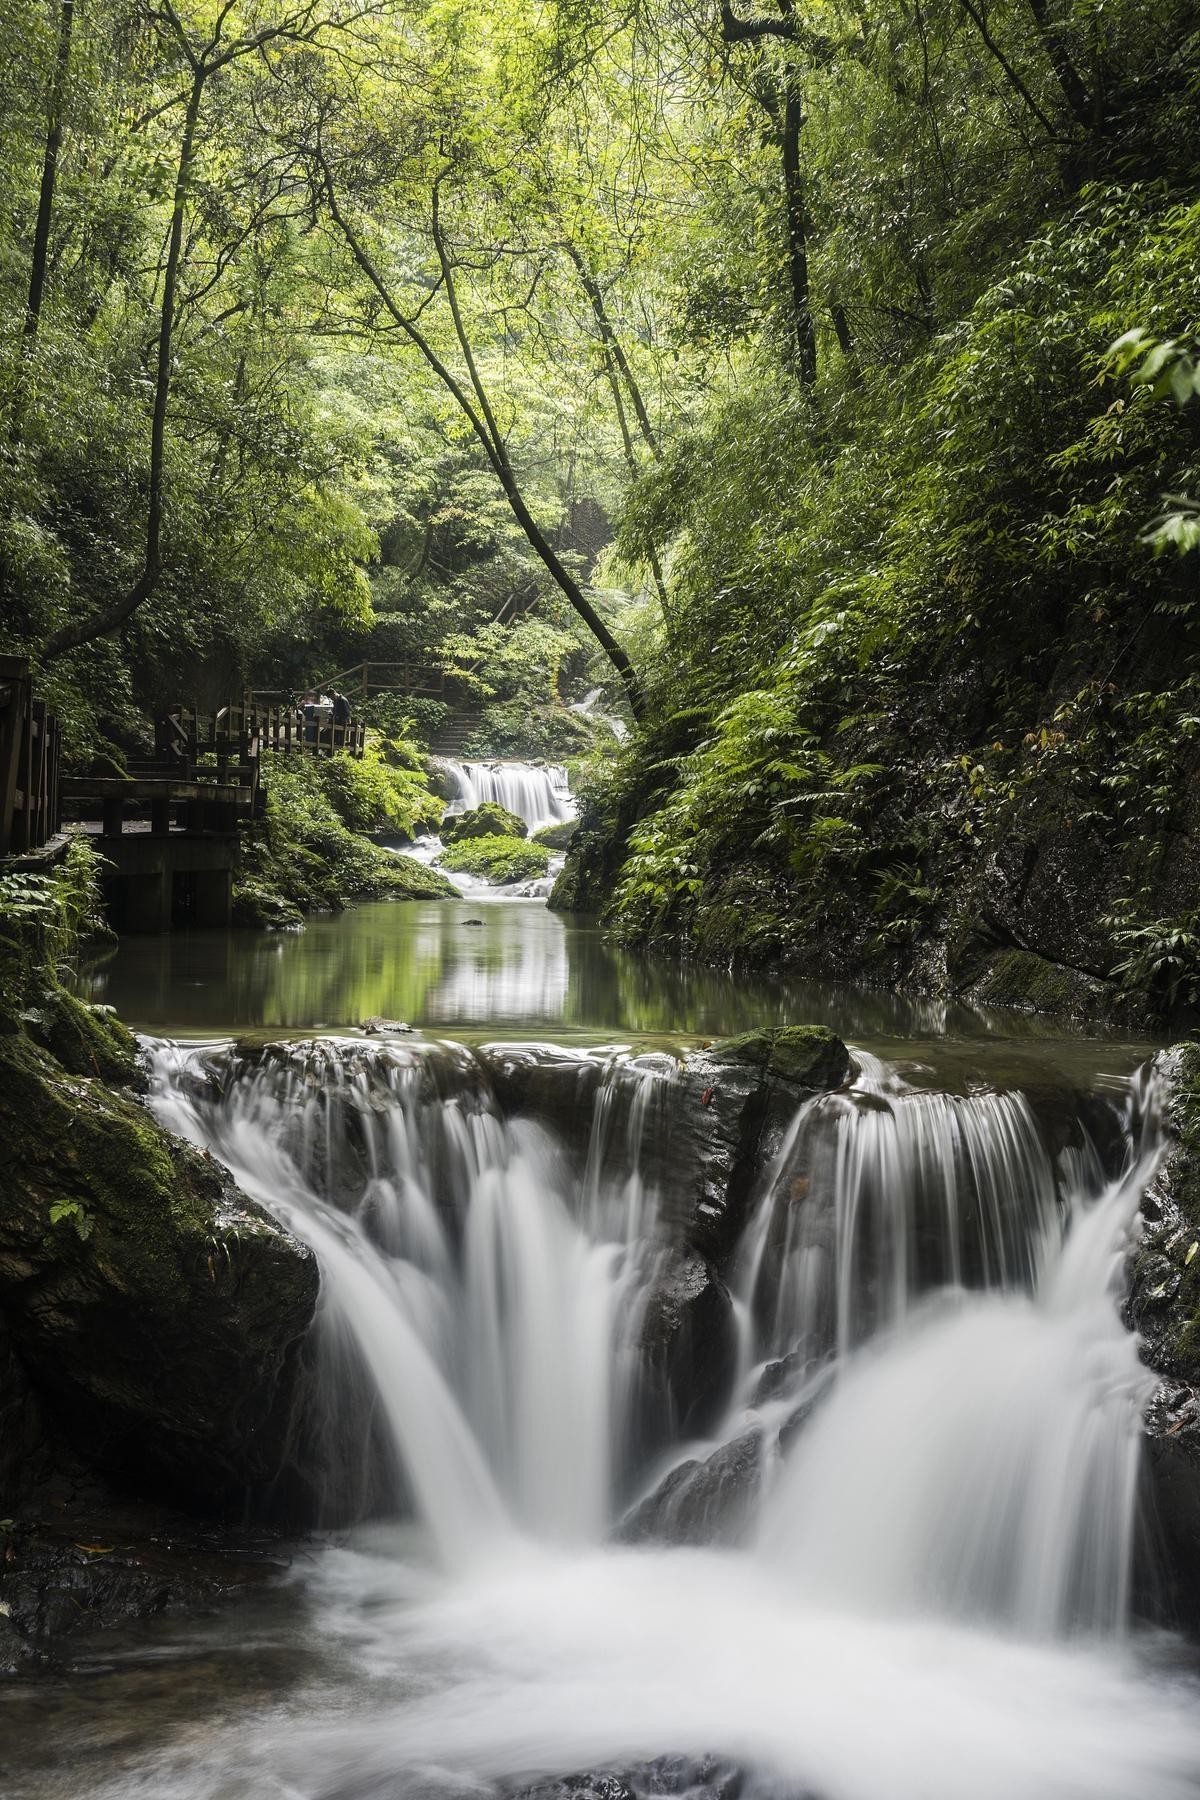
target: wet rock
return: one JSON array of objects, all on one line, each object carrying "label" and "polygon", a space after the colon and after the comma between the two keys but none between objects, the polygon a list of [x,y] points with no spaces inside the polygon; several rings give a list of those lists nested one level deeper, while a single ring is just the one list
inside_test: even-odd
[{"label": "wet rock", "polygon": [[803,1096],[840,1087],[850,1071],[850,1056],[840,1039],[822,1027],[796,1027],[748,1033],[690,1054],[671,1085],[670,1102],[651,1166],[663,1190],[663,1214],[678,1235],[722,1269],[740,1234],[757,1178],[781,1142]]},{"label": "wet rock", "polygon": [[1177,1046],[1163,1061],[1172,1083],[1165,1107],[1170,1144],[1143,1203],[1144,1233],[1133,1259],[1131,1286],[1125,1310],[1126,1321],[1140,1333],[1142,1360],[1164,1377],[1148,1412],[1145,1500],[1156,1537],[1163,1582],[1176,1622],[1200,1632],[1200,1043]]},{"label": "wet rock", "polygon": [[655,1490],[627,1514],[615,1534],[618,1540],[627,1543],[657,1542],[696,1545],[737,1545],[745,1540],[762,1481],[764,1447],[761,1431],[753,1428],[702,1459],[690,1460],[671,1470]]},{"label": "wet rock", "polygon": [[1171,1141],[1144,1201],[1145,1228],[1134,1258],[1126,1317],[1141,1335],[1143,1359],[1160,1374],[1190,1385],[1200,1386],[1200,1043],[1175,1047],[1162,1061],[1171,1082],[1164,1119]]},{"label": "wet rock", "polygon": [[0,1672],[12,1672],[28,1664],[57,1660],[66,1641],[164,1614],[201,1612],[276,1578],[287,1565],[287,1556],[276,1536],[262,1529],[253,1533],[209,1526],[160,1508],[99,1501],[54,1503],[32,1517],[13,1522],[0,1536]]},{"label": "wet rock", "polygon": [[0,1176],[6,1200],[0,1219],[0,1310],[9,1346],[53,1433],[89,1465],[186,1493],[199,1502],[220,1503],[274,1476],[282,1454],[297,1348],[313,1316],[319,1278],[312,1254],[238,1191],[218,1164],[165,1134],[137,1102],[93,1080],[74,1077],[23,1037],[0,1039]]},{"label": "wet rock", "polygon": [[1200,1629],[1200,1390],[1167,1382],[1159,1387],[1147,1415],[1147,1448],[1144,1498],[1151,1523],[1152,1577],[1163,1577],[1159,1591],[1151,1593],[1151,1610],[1194,1632]]},{"label": "wet rock", "polygon": [[415,1031],[413,1026],[401,1021],[375,1017],[364,1021],[361,1028],[366,1036],[377,1036],[411,1034]]},{"label": "wet rock", "polygon": [[[705,1259],[690,1251],[671,1252],[646,1304],[640,1337],[648,1418],[659,1417],[671,1437],[701,1434],[715,1423],[728,1401],[736,1353],[736,1331],[730,1294]],[[647,1425],[649,1438],[656,1436],[651,1422]]]},{"label": "wet rock", "polygon": [[615,1774],[596,1773],[584,1775],[570,1776],[514,1790],[506,1789],[506,1800],[639,1800],[639,1796],[623,1777]]},{"label": "wet rock", "polygon": [[715,1042],[709,1052],[713,1062],[759,1068],[767,1075],[807,1090],[831,1090],[840,1086],[850,1072],[850,1056],[841,1040],[829,1029],[817,1025],[758,1029]]},{"label": "wet rock", "polygon": [[586,1153],[597,1095],[606,1077],[608,1058],[591,1056],[550,1044],[500,1044],[480,1046],[475,1055],[490,1081],[500,1110],[507,1117],[531,1117],[561,1130],[569,1149],[581,1156]]}]

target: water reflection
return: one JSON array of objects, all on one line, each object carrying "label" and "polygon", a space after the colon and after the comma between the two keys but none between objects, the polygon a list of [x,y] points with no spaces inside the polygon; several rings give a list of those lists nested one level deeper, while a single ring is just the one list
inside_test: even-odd
[{"label": "water reflection", "polygon": [[664,952],[631,951],[613,943],[590,921],[552,914],[536,901],[375,903],[311,921],[302,934],[240,931],[128,938],[81,971],[79,986],[87,998],[112,1004],[131,1025],[148,1030],[199,1031],[347,1029],[377,1015],[439,1032],[506,1031],[600,1038],[676,1033],[713,1036],[770,1023],[825,1022],[856,1040],[1065,1035],[1063,1028],[1007,1011],[981,1012],[953,1004],[871,990],[701,967]]}]

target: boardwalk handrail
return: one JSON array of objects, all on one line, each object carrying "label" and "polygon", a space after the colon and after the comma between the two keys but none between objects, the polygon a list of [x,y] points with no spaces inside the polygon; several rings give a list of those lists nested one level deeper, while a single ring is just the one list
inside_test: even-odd
[{"label": "boardwalk handrail", "polygon": [[315,687],[320,691],[352,689],[360,700],[367,700],[372,694],[407,693],[439,697],[444,696],[447,678],[445,670],[438,666],[404,659],[399,661],[363,661],[322,679]]},{"label": "boardwalk handrail", "polygon": [[261,753],[328,755],[339,752],[361,759],[365,749],[365,727],[359,722],[336,723],[331,719],[306,718],[299,706],[262,700],[250,695],[213,712],[182,704],[158,721],[157,754],[167,767],[188,778],[212,777],[221,782],[230,781],[257,789]]},{"label": "boardwalk handrail", "polygon": [[61,823],[61,734],[57,717],[33,695],[30,665],[26,657],[0,656],[0,856],[37,849],[57,833]]}]

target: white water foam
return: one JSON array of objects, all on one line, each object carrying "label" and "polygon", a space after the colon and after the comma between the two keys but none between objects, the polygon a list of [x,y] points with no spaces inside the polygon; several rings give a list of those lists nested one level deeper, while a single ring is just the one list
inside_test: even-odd
[{"label": "white water foam", "polygon": [[[315,1626],[340,1672],[292,1718],[270,1709],[248,1726],[167,1752],[101,1793],[211,1800],[241,1792],[299,1800],[382,1800],[487,1791],[491,1782],[712,1752],[754,1772],[741,1793],[843,1800],[1177,1800],[1200,1795],[1200,1689],[1154,1640],[1126,1637],[1140,1417],[1150,1382],[1117,1315],[1120,1265],[1157,1149],[1153,1124],[1139,1137],[1132,1111],[1125,1168],[1106,1180],[1087,1148],[1050,1160],[1027,1105],[1014,1096],[917,1096],[870,1067],[857,1101],[836,1095],[807,1109],[764,1187],[740,1260],[745,1370],[789,1348],[799,1385],[834,1357],[824,1396],[768,1491],[754,1542],[741,1552],[603,1546],[637,1296],[652,1277],[657,1205],[639,1174],[639,1151],[667,1076],[643,1073],[635,1104],[622,1112],[605,1086],[594,1131],[625,1121],[625,1181],[603,1176],[614,1159],[595,1139],[585,1174],[574,1176],[544,1131],[503,1126],[461,1057],[433,1080],[418,1054],[347,1046],[294,1050],[290,1061],[211,1084],[201,1051],[156,1053],[156,1103],[166,1120],[207,1145],[323,1256],[326,1301],[354,1337],[442,1573],[415,1570],[410,1536],[327,1551],[304,1582]],[[365,1138],[366,1165],[348,1170],[346,1144]],[[933,1217],[941,1233],[931,1261],[919,1249]],[[744,1426],[749,1378],[727,1425]],[[783,1276],[761,1291],[768,1256]],[[810,1238],[790,1214],[812,1213]]]}]

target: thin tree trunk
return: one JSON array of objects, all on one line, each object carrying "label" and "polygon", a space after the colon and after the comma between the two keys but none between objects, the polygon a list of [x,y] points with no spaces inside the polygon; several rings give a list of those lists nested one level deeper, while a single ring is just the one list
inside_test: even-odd
[{"label": "thin tree trunk", "polygon": [[442,242],[435,187],[434,237],[457,335],[475,397],[475,402],[415,323],[404,315],[339,205],[329,165],[318,149],[314,154],[321,171],[330,216],[344,238],[351,255],[396,324],[422,354],[430,368],[455,399],[478,438],[514,514],[529,543],[575,611],[604,650],[622,680],[635,719],[643,716],[640,684],[629,657],[556,554],[529,511],[481,379],[460,314],[452,270]]},{"label": "thin tree trunk", "polygon": [[176,303],[187,201],[194,159],[196,127],[208,69],[204,63],[195,64],[176,171],[170,231],[159,322],[156,380],[152,420],[147,520],[142,571],[133,586],[109,608],[85,620],[63,627],[50,641],[43,653],[44,659],[56,657],[115,629],[134,613],[153,592],[160,577],[166,430],[170,392]]},{"label": "thin tree trunk", "polygon": [[800,150],[804,113],[797,72],[790,61],[785,72],[780,144],[783,174],[788,252],[788,267],[794,318],[797,374],[802,385],[809,386],[815,382],[817,371],[816,337],[810,295],[807,245],[808,223]]},{"label": "thin tree trunk", "polygon": [[592,309],[600,337],[625,384],[643,438],[652,455],[657,459],[661,453],[640,388],[609,318],[601,290],[580,252],[573,243],[567,240],[565,248],[575,266]]},{"label": "thin tree trunk", "polygon": [[48,104],[46,137],[24,330],[27,341],[32,344],[38,332],[46,279],[57,170],[62,141],[66,90],[69,75],[75,0],[61,0],[55,64]]},{"label": "thin tree trunk", "polygon": [[1084,83],[1065,48],[1057,24],[1050,16],[1047,0],[1029,0],[1029,7],[1035,21],[1039,35],[1061,90],[1072,114],[1085,131],[1092,131],[1096,125],[1092,100]]},{"label": "thin tree trunk", "polygon": [[973,0],[960,0],[963,9],[974,24],[987,49],[1002,71],[1013,90],[1051,138],[1057,138],[1059,134],[991,33],[986,17]]}]

